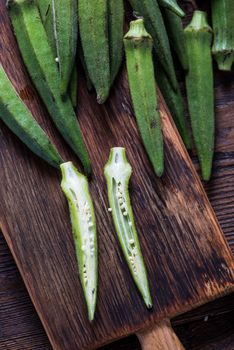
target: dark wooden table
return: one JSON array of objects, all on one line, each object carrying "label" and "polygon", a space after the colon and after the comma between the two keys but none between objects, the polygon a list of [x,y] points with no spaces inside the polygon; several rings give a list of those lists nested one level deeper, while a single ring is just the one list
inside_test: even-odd
[{"label": "dark wooden table", "polygon": [[[211,181],[205,186],[207,193],[216,213],[227,240],[234,253],[234,74],[225,74],[215,71],[216,120],[216,143],[213,174]],[[13,259],[1,233],[0,234],[0,350],[51,350],[51,347],[28,295]],[[177,333],[187,349],[195,350],[234,350],[234,294],[215,301],[191,312],[180,316],[172,321]],[[116,349],[135,350],[140,348],[137,338],[132,336],[107,346],[103,350]],[[197,160],[194,155],[194,165],[198,166]]]}]

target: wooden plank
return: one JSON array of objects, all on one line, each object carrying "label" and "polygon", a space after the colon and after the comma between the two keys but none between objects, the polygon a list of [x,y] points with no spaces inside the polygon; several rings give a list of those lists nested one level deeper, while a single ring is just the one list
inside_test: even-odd
[{"label": "wooden plank", "polygon": [[[90,187],[96,210],[99,236],[100,262],[100,275],[99,294],[96,320],[93,325],[88,324],[83,297],[78,278],[73,244],[71,235],[66,202],[59,188],[59,175],[31,154],[6,128],[2,126],[0,164],[2,184],[1,189],[1,224],[5,237],[17,263],[35,306],[54,348],[63,350],[75,348],[93,348],[110,341],[136,331],[166,316],[171,317],[194,307],[233,289],[233,260],[194,169],[162,102],[161,111],[165,141],[166,174],[161,180],[156,179],[153,173],[140,142],[130,105],[125,73],[121,78],[106,106],[98,106],[93,96],[89,95],[85,89],[80,90],[78,115],[94,167],[94,173]],[[143,252],[149,273],[150,285],[153,292],[154,308],[151,313],[146,310],[135,288],[122,258],[107,208],[106,190],[103,175],[103,167],[107,159],[110,147],[117,145],[126,146],[128,156],[134,170],[131,186],[133,206]],[[4,8],[1,5],[1,18],[5,27],[0,46],[0,59],[17,89],[41,122],[46,115],[22,67]],[[56,143],[60,145],[60,140],[53,131],[50,132]],[[53,129],[50,122],[45,122],[46,130]],[[64,155],[71,154],[65,150]]]}]

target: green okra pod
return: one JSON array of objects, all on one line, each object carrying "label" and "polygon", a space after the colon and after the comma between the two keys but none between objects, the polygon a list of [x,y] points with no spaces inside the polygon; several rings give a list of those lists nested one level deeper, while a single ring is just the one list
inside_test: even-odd
[{"label": "green okra pod", "polygon": [[158,0],[159,4],[161,7],[169,10],[173,13],[180,17],[184,17],[185,15],[184,11],[183,11],[179,5],[178,5],[176,0]]},{"label": "green okra pod", "polygon": [[60,76],[60,87],[62,95],[66,94],[72,71],[75,59],[77,44],[77,32],[78,28],[77,9],[77,0],[66,0],[66,2],[63,0],[52,0],[55,37],[57,52],[58,63]]},{"label": "green okra pod", "polygon": [[63,191],[68,201],[73,234],[75,243],[76,256],[78,262],[79,274],[87,305],[89,321],[93,321],[96,305],[97,294],[98,274],[97,241],[96,230],[96,224],[93,203],[89,191],[87,178],[85,176],[78,172],[72,162],[68,162],[61,164],[62,179],[61,186]]},{"label": "green okra pod", "polygon": [[84,73],[86,81],[86,83],[88,91],[91,91],[93,87],[91,80],[89,76],[88,70],[86,64],[84,57],[83,49],[81,44],[82,43],[78,42],[78,53],[79,59],[83,68]]},{"label": "green okra pod", "polygon": [[184,105],[182,96],[180,92],[179,85],[176,91],[172,88],[164,71],[159,62],[155,61],[155,75],[156,81],[161,92],[169,109],[175,123],[180,134],[187,149],[190,150],[192,145],[191,144],[191,140],[189,130],[188,122],[185,115]]},{"label": "green okra pod", "polygon": [[211,175],[212,162],[214,149],[214,89],[211,50],[212,34],[212,30],[207,22],[206,13],[201,11],[195,11],[191,22],[185,29],[186,46],[187,50],[189,67],[186,77],[186,85],[189,109],[191,120],[192,129],[201,169],[203,180],[209,180]]},{"label": "green okra pod", "polygon": [[214,34],[214,39],[212,48],[212,52],[220,70],[227,71],[231,71],[232,66],[234,61],[234,0],[211,0],[212,18],[212,22]]},{"label": "green okra pod", "polygon": [[46,134],[34,118],[26,106],[22,101],[7,76],[3,68],[0,63],[0,117],[3,121],[18,137],[21,141],[25,144],[37,155],[46,161],[53,166],[58,168],[63,161],[55,147],[51,142]]},{"label": "green okra pod", "polygon": [[160,114],[158,109],[156,87],[154,76],[154,70],[152,56],[152,37],[145,31],[143,19],[139,19],[130,23],[130,29],[124,38],[124,42],[127,64],[127,68],[130,91],[134,110],[142,140],[149,158],[153,166],[155,173],[159,176],[163,175],[164,165],[163,142],[161,128]]},{"label": "green okra pod", "polygon": [[112,84],[119,70],[122,61],[123,53],[123,37],[124,15],[124,7],[123,0],[108,0],[108,31],[109,35],[110,55],[110,68],[111,84]]},{"label": "green okra pod", "polygon": [[140,15],[144,17],[144,21],[146,29],[152,37],[157,58],[160,62],[167,75],[170,82],[175,90],[177,87],[177,81],[175,71],[171,54],[169,42],[166,30],[161,12],[157,2],[157,0],[129,0],[131,4],[133,9]]},{"label": "green okra pod", "polygon": [[163,9],[164,20],[165,24],[170,42],[171,46],[174,50],[176,53],[181,65],[185,71],[188,69],[188,62],[186,49],[184,32],[181,18],[171,11],[167,9]]},{"label": "green okra pod", "polygon": [[130,165],[127,160],[126,156],[125,149],[120,147],[116,147],[111,149],[110,155],[107,163],[105,166],[104,172],[107,183],[109,204],[114,224],[121,247],[125,258],[133,278],[140,292],[147,307],[151,309],[152,305],[146,269],[141,252],[132,210],[129,195],[128,186],[132,170]]},{"label": "green okra pod", "polygon": [[79,0],[78,5],[78,11],[80,34],[81,40],[86,66],[87,66],[88,74],[96,91],[98,103],[104,103],[109,94],[110,82],[110,64],[109,53],[108,30],[108,11],[107,0],[100,0],[96,1],[90,0]]},{"label": "green okra pod", "polygon": [[81,131],[71,103],[68,97],[61,98],[60,89],[60,84],[58,72],[51,47],[50,47],[44,27],[41,21],[38,8],[34,1],[20,0],[10,0],[8,3],[9,12],[16,37],[22,57],[34,84],[49,112],[56,126],[66,141],[78,156],[83,164],[86,173],[90,173],[91,169],[89,157],[83,141]]},{"label": "green okra pod", "polygon": [[78,73],[76,63],[75,63],[73,67],[73,68],[70,81],[68,91],[69,89],[69,94],[72,104],[74,108],[77,106],[77,102],[78,88]]},{"label": "green okra pod", "polygon": [[47,34],[48,40],[53,52],[54,59],[56,60],[57,56],[57,52],[55,39],[54,32],[53,18],[52,5],[52,0],[36,0],[39,10],[42,22],[44,26],[45,30]]}]

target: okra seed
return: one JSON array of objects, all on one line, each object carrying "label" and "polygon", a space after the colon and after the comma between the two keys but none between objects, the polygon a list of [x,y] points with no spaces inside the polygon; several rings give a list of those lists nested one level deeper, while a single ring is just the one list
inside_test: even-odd
[{"label": "okra seed", "polygon": [[112,212],[112,208],[108,208],[108,212]]}]

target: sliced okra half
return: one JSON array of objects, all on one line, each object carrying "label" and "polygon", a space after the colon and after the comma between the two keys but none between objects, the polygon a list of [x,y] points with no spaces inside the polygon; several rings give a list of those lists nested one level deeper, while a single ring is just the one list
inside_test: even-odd
[{"label": "sliced okra half", "polygon": [[80,278],[87,305],[89,321],[93,321],[96,306],[97,290],[98,273],[97,269],[98,265],[97,252],[97,247],[96,224],[93,203],[89,191],[87,178],[76,169],[72,162],[68,162],[61,164],[62,179],[61,186],[68,201],[75,246]]},{"label": "sliced okra half", "polygon": [[104,172],[107,183],[109,204],[116,232],[125,258],[133,278],[139,290],[148,309],[152,307],[152,303],[147,276],[147,272],[145,266],[141,252],[132,210],[129,195],[128,186],[132,170],[132,169],[126,157],[125,149],[120,147],[111,148],[109,159],[105,167]]}]

